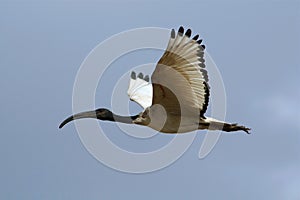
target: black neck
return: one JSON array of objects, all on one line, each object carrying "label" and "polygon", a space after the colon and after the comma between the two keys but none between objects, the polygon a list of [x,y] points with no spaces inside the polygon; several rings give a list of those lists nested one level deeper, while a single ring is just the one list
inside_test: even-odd
[{"label": "black neck", "polygon": [[130,124],[134,123],[132,121],[136,119],[139,115],[129,116],[122,116],[114,114],[110,115],[110,116],[106,118],[107,119],[105,120],[118,122]]}]

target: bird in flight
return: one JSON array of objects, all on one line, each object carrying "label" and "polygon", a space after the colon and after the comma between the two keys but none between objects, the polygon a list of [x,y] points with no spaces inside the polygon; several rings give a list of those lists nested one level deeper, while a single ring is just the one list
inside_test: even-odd
[{"label": "bird in flight", "polygon": [[208,84],[208,75],[205,66],[205,61],[204,57],[205,45],[202,44],[202,39],[197,35],[191,38],[191,29],[185,30],[182,26],[176,31],[172,29],[169,41],[166,50],[158,62],[150,80],[149,75],[145,76],[140,72],[137,77],[136,72],[132,72],[127,93],[132,101],[136,102],[144,109],[141,113],[131,116],[121,116],[116,114],[105,108],[101,108],[91,111],[82,112],[71,116],[66,119],[60,124],[59,128],[61,128],[66,124],[71,121],[84,118],[95,118],[100,120],[104,120],[146,126],[163,133],[185,133],[200,129],[216,130],[220,130],[228,132],[239,131],[244,131],[249,134],[250,128],[233,123],[229,123],[204,116],[208,106],[210,88]]}]

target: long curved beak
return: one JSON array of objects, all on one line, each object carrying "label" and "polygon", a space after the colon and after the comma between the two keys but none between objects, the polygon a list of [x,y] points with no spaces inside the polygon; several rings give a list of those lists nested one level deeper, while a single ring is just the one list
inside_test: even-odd
[{"label": "long curved beak", "polygon": [[95,111],[85,111],[87,112],[82,112],[71,116],[64,120],[59,126],[60,129],[65,125],[70,122],[77,119],[86,118],[97,118],[96,113]]}]

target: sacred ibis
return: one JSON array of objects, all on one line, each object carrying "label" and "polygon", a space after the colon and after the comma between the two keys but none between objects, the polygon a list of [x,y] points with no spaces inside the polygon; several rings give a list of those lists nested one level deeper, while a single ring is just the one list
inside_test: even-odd
[{"label": "sacred ibis", "polygon": [[163,55],[158,62],[154,71],[151,77],[151,84],[148,76],[144,76],[141,72],[137,77],[135,72],[132,72],[129,84],[128,94],[130,99],[142,106],[144,110],[139,114],[131,116],[122,116],[112,113],[110,110],[103,108],[76,114],[69,117],[60,124],[59,128],[61,128],[70,121],[83,118],[93,118],[117,122],[147,126],[160,132],[167,133],[184,133],[200,129],[221,130],[229,132],[242,130],[249,134],[250,128],[236,124],[229,123],[204,116],[208,106],[210,88],[208,84],[208,75],[205,69],[205,62],[204,55],[205,45],[201,44],[202,41],[197,34],[191,39],[191,31],[189,28],[184,33],[184,29],[181,25],[177,33],[172,29],[169,41],[166,49]]}]

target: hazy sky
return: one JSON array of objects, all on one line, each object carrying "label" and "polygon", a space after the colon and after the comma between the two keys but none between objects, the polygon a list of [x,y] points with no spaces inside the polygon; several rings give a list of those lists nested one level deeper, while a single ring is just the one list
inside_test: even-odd
[{"label": "hazy sky", "polygon": [[[0,86],[1,90],[0,191],[0,199],[79,199],[238,199],[248,200],[252,199],[293,200],[300,200],[300,88],[300,1],[292,0],[223,1],[219,0],[208,1],[164,1],[144,1],[10,1],[0,1]],[[194,32],[200,33],[211,56],[219,68],[225,84],[227,99],[227,121],[244,123],[252,128],[252,135],[247,135],[241,132],[230,134],[223,134],[215,148],[207,158],[198,160],[198,152],[205,132],[200,131],[189,150],[178,160],[167,168],[147,174],[129,174],[110,169],[92,157],[82,144],[73,123],[59,131],[58,125],[64,118],[72,113],[72,91],[76,74],[81,64],[90,51],[102,41],[114,34],[133,28],[151,26],[169,28],[177,28],[181,25],[192,28]],[[123,67],[127,70],[139,64],[157,61],[162,52],[152,52],[144,55],[140,52],[135,55],[124,56],[120,62],[127,66],[114,66],[107,73],[105,86],[99,82],[96,105],[100,107],[110,107],[110,96],[100,90],[112,87],[117,81],[108,77]],[[158,141],[138,140],[126,136],[111,123],[103,124],[107,130],[112,130],[110,138],[123,148],[138,151],[144,145],[154,148],[169,135],[159,135]]]}]

